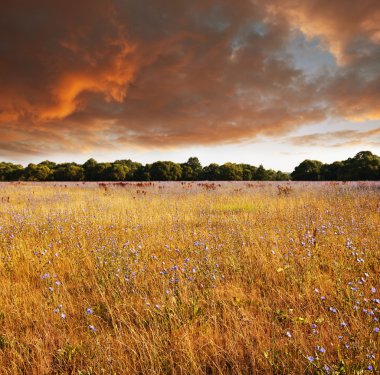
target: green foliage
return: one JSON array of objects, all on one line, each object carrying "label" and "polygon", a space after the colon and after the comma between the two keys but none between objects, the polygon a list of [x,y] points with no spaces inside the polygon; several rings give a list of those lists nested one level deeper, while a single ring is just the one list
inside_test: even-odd
[{"label": "green foliage", "polygon": [[169,161],[160,161],[152,164],[150,171],[151,181],[175,181],[180,180],[182,173],[182,169],[180,165]]},{"label": "green foliage", "polygon": [[190,157],[186,163],[181,164],[182,172],[181,180],[187,181],[191,181],[198,180],[202,171],[202,166],[198,158],[194,157]]},{"label": "green foliage", "polygon": [[306,159],[308,160],[304,160],[299,166],[298,165],[292,173],[291,176],[293,180],[302,180],[306,181],[313,180],[320,180],[321,168],[323,164],[322,162],[316,160],[312,160]]},{"label": "green foliage", "polygon": [[84,168],[81,166],[74,163],[65,163],[63,164],[59,164],[55,170],[54,171],[54,180],[59,181],[80,181],[84,180]]},{"label": "green foliage", "polygon": [[74,163],[67,163],[59,164],[46,160],[38,164],[29,164],[25,169],[23,166],[5,162],[0,162],[0,181],[15,181],[19,180],[28,181],[182,181],[197,181],[201,180],[212,181],[287,181],[291,179],[298,181],[314,181],[323,180],[327,181],[342,180],[380,180],[380,157],[368,151],[363,151],[344,161],[336,161],[330,164],[324,164],[316,160],[305,160],[297,166],[291,174],[264,168],[262,164],[258,167],[243,163],[239,164],[228,162],[222,165],[212,163],[203,168],[198,158],[190,157],[187,162],[179,164],[169,161],[158,161],[152,164],[143,165],[129,159],[117,160],[112,163],[98,163],[93,157],[81,165]]},{"label": "green foliage", "polygon": [[298,166],[294,170],[291,175],[293,180],[323,180],[327,181],[342,180],[350,181],[369,180],[380,180],[380,157],[371,153],[370,151],[361,151],[353,158],[349,158],[344,161],[337,161],[330,164],[323,164],[319,161],[313,160],[305,160]]},{"label": "green foliage", "polygon": [[220,167],[219,165],[215,163],[211,163],[210,165],[203,168],[200,179],[203,180],[215,181],[220,180]]},{"label": "green foliage", "polygon": [[52,175],[53,173],[51,169],[45,164],[40,163],[42,164],[37,165],[33,164],[29,164],[25,169],[23,174],[23,178],[24,180],[33,181],[48,181]]},{"label": "green foliage", "polygon": [[243,168],[239,165],[232,163],[226,163],[221,166],[219,170],[220,176],[220,180],[229,181],[241,181],[243,178]]},{"label": "green foliage", "polygon": [[16,165],[11,163],[1,162],[0,163],[0,181],[14,181],[19,180],[22,176],[24,168],[20,165]]}]

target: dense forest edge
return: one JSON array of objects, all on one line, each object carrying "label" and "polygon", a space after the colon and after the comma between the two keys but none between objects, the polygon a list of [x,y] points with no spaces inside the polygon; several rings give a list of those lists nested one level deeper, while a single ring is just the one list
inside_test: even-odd
[{"label": "dense forest edge", "polygon": [[117,160],[111,163],[99,163],[94,159],[87,160],[84,164],[70,163],[62,163],[58,164],[47,160],[37,164],[30,164],[26,167],[8,162],[0,162],[0,181],[200,181],[205,180],[214,181],[337,181],[380,180],[380,157],[369,151],[361,151],[352,158],[342,161],[337,161],[330,164],[325,164],[319,161],[306,159],[296,167],[292,173],[286,173],[265,168],[261,165],[257,167],[247,164],[226,163],[222,165],[214,163],[203,167],[197,157],[190,157],[186,163],[176,163],[169,161],[158,161],[154,163],[145,165],[131,160]]}]

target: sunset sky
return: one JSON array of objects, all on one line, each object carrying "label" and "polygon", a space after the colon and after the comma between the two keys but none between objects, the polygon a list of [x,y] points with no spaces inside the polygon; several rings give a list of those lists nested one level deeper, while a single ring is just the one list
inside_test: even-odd
[{"label": "sunset sky", "polygon": [[369,150],[380,155],[380,0],[79,0],[4,0],[0,14],[0,160],[26,164],[43,160],[84,162],[91,157],[103,162],[130,158],[144,163],[159,160],[186,161],[189,156],[198,156],[202,163],[244,162],[289,171],[306,158],[317,159],[326,162],[345,159],[362,150]]}]

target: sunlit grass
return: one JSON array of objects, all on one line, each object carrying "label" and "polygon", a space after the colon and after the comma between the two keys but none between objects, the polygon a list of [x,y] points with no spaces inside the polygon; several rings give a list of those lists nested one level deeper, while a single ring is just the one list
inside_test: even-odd
[{"label": "sunlit grass", "polygon": [[0,197],[8,197],[0,207],[0,366],[2,373],[119,374],[171,374],[332,373],[336,371],[351,373],[378,371],[379,351],[380,286],[379,279],[379,187],[373,184],[292,184],[289,193],[281,194],[275,184],[224,184],[211,188],[195,184],[156,184],[152,186],[99,186],[95,184],[64,184],[4,184],[0,186]]}]

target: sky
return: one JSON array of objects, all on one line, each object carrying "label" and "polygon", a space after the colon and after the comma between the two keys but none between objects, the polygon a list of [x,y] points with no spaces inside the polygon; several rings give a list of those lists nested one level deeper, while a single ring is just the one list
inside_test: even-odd
[{"label": "sky", "polygon": [[327,162],[346,159],[365,149],[380,155],[380,0],[109,0],[3,0],[0,15],[0,160],[26,164],[43,160],[83,162],[92,157],[99,161],[130,159],[144,163],[160,160],[183,162],[196,155],[204,165],[211,163],[242,162],[290,172],[304,159],[315,159]]}]

